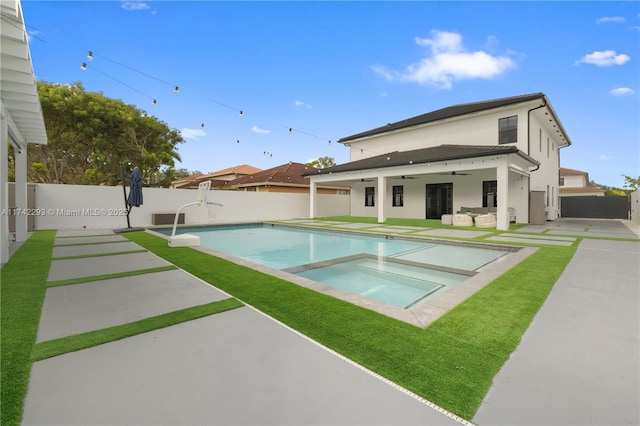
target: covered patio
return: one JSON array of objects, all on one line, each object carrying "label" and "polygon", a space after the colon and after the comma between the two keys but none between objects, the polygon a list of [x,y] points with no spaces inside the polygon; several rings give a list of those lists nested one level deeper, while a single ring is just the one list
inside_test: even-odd
[{"label": "covered patio", "polygon": [[[10,242],[14,240],[9,231],[9,215],[15,215],[15,242],[20,243],[27,239],[27,149],[28,143],[47,144],[47,136],[29,49],[28,37],[19,0],[3,0],[1,6],[1,18],[3,22],[0,28],[1,39],[0,76],[0,200],[0,234],[0,263],[4,264],[9,258]],[[9,142],[13,146],[15,175],[15,203],[10,206],[8,190],[9,155],[8,146]]]},{"label": "covered patio", "polygon": [[377,215],[378,222],[383,223],[389,217],[424,218],[438,218],[442,214],[455,212],[463,206],[479,206],[488,203],[486,185],[490,183],[497,210],[497,230],[509,230],[509,206],[517,210],[517,223],[528,223],[529,203],[529,176],[540,166],[536,160],[513,146],[488,146],[442,145],[434,147],[401,152],[396,151],[315,171],[305,175],[311,180],[310,217],[316,217],[318,185],[351,185],[351,214],[357,216],[368,216]]}]

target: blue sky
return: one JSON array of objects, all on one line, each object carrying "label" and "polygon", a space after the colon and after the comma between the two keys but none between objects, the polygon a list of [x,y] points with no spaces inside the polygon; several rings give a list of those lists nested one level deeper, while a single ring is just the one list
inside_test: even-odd
[{"label": "blue sky", "polygon": [[[178,146],[182,161],[175,166],[208,172],[244,163],[266,169],[289,161],[304,162],[322,156],[333,156],[339,164],[348,161],[348,149],[336,142],[339,138],[451,105],[538,92],[547,94],[574,145],[561,151],[561,166],[587,171],[593,181],[610,186],[623,186],[622,174],[640,176],[640,2],[355,2],[71,1],[22,1],[36,78],[57,83],[82,82],[86,90],[97,91],[135,105],[182,132],[187,142]],[[94,52],[94,61],[87,61],[87,52]],[[87,71],[80,70],[81,63],[87,62]]]}]

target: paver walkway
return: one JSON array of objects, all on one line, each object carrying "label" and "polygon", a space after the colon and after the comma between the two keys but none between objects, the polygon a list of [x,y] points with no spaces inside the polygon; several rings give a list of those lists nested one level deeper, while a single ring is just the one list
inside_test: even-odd
[{"label": "paver walkway", "polygon": [[[23,425],[221,425],[342,424],[346,425],[465,424],[408,392],[387,382],[246,305],[236,309],[39,361],[33,364],[24,411]],[[37,342],[117,325],[188,307],[230,297],[179,269],[47,288]],[[115,242],[120,236],[91,236],[91,232],[73,232],[73,238],[56,238],[56,257],[98,255],[52,261],[49,280],[80,279],[103,273],[126,272],[168,264],[149,252],[107,255],[125,250],[143,250],[140,246],[127,242]]]},{"label": "paver walkway", "polygon": [[639,356],[640,316],[639,293],[640,271],[640,243],[584,239],[576,253],[523,337],[522,342],[496,377],[493,385],[473,420],[479,425],[640,425]]}]

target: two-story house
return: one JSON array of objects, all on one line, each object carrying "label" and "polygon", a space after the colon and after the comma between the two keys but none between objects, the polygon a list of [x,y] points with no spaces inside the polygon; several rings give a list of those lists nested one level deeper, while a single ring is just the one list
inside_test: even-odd
[{"label": "two-story house", "polygon": [[548,98],[542,93],[524,95],[452,106],[342,138],[339,142],[350,148],[350,162],[306,174],[311,180],[310,215],[315,217],[316,189],[318,185],[349,185],[351,189],[351,215],[377,217],[379,222],[384,222],[387,217],[439,219],[442,215],[456,212],[463,206],[495,207],[497,214],[497,229],[507,230],[509,226],[509,209],[516,211],[516,223],[529,223],[530,193],[544,194],[542,198],[547,219],[552,220],[558,217],[558,197],[560,148],[569,146],[571,142]]}]

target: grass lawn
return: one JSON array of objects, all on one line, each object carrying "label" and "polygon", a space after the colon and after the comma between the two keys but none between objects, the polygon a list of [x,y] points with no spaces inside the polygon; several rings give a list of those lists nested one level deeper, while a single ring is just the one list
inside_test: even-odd
[{"label": "grass lawn", "polygon": [[[259,272],[189,248],[169,248],[166,240],[143,232],[133,232],[124,236],[172,263],[281,321],[308,336],[400,385],[466,419],[471,419],[491,386],[493,378],[520,342],[521,337],[575,252],[575,247],[541,247],[538,251],[425,329],[419,328]],[[442,227],[439,221],[424,221],[391,219],[385,224]],[[369,222],[361,218],[338,217],[331,220]]]},{"label": "grass lawn", "polygon": [[0,393],[1,403],[1,425],[19,425],[22,418],[23,401],[27,390],[31,366],[31,351],[36,339],[41,309],[44,299],[56,231],[40,231],[33,234],[2,268],[0,286],[0,342],[1,358],[0,365],[1,387]]}]

